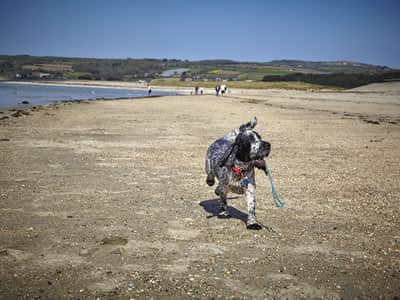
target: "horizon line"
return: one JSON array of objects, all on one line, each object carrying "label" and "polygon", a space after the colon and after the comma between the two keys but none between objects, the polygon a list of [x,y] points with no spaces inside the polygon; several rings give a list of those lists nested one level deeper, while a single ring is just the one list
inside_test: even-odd
[{"label": "horizon line", "polygon": [[59,58],[82,59],[93,59],[114,60],[112,59],[127,60],[131,59],[134,60],[163,60],[165,59],[170,60],[174,60],[186,62],[218,61],[230,61],[240,63],[256,63],[260,64],[269,63],[276,61],[293,61],[306,62],[319,63],[344,62],[348,63],[368,65],[380,67],[384,67],[392,69],[400,69],[400,67],[392,67],[387,65],[370,63],[345,59],[331,60],[308,60],[292,58],[277,58],[270,60],[266,61],[244,60],[240,60],[228,58],[213,58],[193,59],[179,58],[157,57],[129,57],[131,56],[123,57],[102,57],[80,56],[69,56],[47,55],[35,55],[23,53],[24,54],[6,54],[0,53],[0,56],[21,56]]}]

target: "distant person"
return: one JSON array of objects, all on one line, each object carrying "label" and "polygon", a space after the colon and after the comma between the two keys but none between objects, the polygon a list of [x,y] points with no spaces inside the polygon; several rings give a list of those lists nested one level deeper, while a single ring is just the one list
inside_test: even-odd
[{"label": "distant person", "polygon": [[226,90],[226,85],[222,85],[221,88],[221,96],[223,96],[225,94]]},{"label": "distant person", "polygon": [[199,87],[197,86],[195,86],[195,95],[198,95]]},{"label": "distant person", "polygon": [[218,84],[215,88],[216,94],[216,96],[219,96],[220,88],[221,88]]},{"label": "distant person", "polygon": [[151,96],[152,90],[151,86],[148,86],[148,96]]},{"label": "distant person", "polygon": [[200,90],[200,94],[203,95],[204,91],[204,90],[201,86]]}]

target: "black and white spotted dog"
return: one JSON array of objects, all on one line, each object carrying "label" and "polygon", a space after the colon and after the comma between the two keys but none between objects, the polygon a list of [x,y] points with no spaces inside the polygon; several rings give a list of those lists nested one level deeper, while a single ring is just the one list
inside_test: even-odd
[{"label": "black and white spotted dog", "polygon": [[256,206],[256,201],[255,194],[256,188],[254,167],[265,169],[265,159],[269,154],[271,145],[267,142],[263,141],[261,137],[254,129],[257,123],[256,117],[253,117],[250,122],[242,125],[237,129],[233,130],[221,138],[217,140],[209,146],[206,157],[206,170],[207,176],[206,183],[210,186],[214,185],[216,176],[218,183],[215,192],[219,197],[220,210],[218,216],[222,218],[230,216],[227,207],[227,193],[231,192],[239,194],[245,194],[248,207],[247,229],[261,229],[261,226],[257,223],[255,210]]}]

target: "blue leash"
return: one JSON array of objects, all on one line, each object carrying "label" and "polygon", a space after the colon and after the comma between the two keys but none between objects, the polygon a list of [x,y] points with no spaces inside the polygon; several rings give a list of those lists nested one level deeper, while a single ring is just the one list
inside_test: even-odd
[{"label": "blue leash", "polygon": [[283,208],[285,204],[283,200],[281,200],[277,192],[276,191],[275,185],[273,183],[271,173],[266,163],[265,165],[265,169],[264,171],[267,176],[268,176],[271,186],[272,193],[274,204],[275,202],[276,207]]}]

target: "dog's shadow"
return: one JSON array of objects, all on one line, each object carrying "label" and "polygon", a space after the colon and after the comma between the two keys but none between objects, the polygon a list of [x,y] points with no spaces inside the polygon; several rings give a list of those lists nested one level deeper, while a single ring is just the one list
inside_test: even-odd
[{"label": "dog's shadow", "polygon": [[[219,202],[219,198],[214,198],[216,199],[205,200],[200,202],[199,205],[202,206],[205,211],[210,214],[206,217],[208,218],[217,217],[219,216],[220,207]],[[228,211],[230,215],[230,218],[238,219],[240,220],[246,224],[248,216],[248,214],[244,213],[241,211],[231,206],[228,206]],[[226,200],[230,200],[240,198],[238,197],[231,197]]]},{"label": "dog's shadow", "polygon": [[[206,218],[218,217],[220,211],[219,198],[214,198],[216,199],[205,200],[200,202],[199,205],[202,206],[205,211],[210,214]],[[230,218],[238,219],[241,220],[246,226],[248,215],[249,214],[244,213],[241,211],[231,206],[228,206],[228,211],[230,215],[229,219]],[[259,229],[263,228],[270,232],[280,235],[280,234],[271,227],[262,223],[258,221],[256,222],[262,227]],[[240,198],[238,197],[231,197],[226,200],[230,200]]]}]

